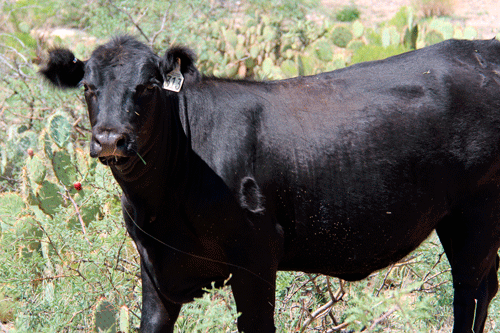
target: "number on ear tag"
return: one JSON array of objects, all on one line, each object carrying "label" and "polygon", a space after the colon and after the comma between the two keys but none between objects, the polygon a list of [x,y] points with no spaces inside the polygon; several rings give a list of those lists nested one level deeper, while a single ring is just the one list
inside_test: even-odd
[{"label": "number on ear tag", "polygon": [[176,67],[171,72],[167,74],[163,85],[163,89],[175,92],[179,92],[181,90],[184,80],[184,78],[180,70],[180,60],[179,58]]}]

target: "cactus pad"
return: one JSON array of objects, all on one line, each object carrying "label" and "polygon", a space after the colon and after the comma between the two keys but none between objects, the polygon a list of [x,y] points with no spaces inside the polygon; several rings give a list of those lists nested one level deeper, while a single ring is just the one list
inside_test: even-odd
[{"label": "cactus pad", "polygon": [[121,333],[129,333],[130,331],[130,313],[128,307],[124,305],[120,307],[119,322],[119,329]]},{"label": "cactus pad", "polygon": [[68,143],[72,129],[72,126],[64,115],[56,113],[49,118],[48,123],[48,131],[50,136],[55,143],[58,147],[62,148]]},{"label": "cactus pad", "polygon": [[338,26],[332,31],[331,38],[334,44],[339,47],[344,48],[346,47],[349,42],[353,39],[353,35],[349,28],[345,26]]},{"label": "cactus pad", "polygon": [[36,195],[39,201],[39,206],[42,211],[47,214],[52,216],[56,213],[58,209],[64,202],[62,197],[59,191],[60,191],[59,187],[55,184],[51,182],[46,180],[42,184],[36,191]]},{"label": "cactus pad", "polygon": [[64,150],[56,151],[55,150],[52,160],[53,169],[55,174],[59,181],[63,183],[66,186],[71,186],[76,180],[77,173],[76,169],[71,160],[71,156],[68,152]]},{"label": "cactus pad", "polygon": [[103,299],[99,300],[97,304],[94,312],[93,321],[93,332],[98,333],[116,333],[116,311],[114,306],[109,302],[103,298]]},{"label": "cactus pad", "polygon": [[27,172],[27,176],[33,187],[36,186],[35,184],[41,185],[45,179],[46,173],[46,168],[44,164],[42,159],[37,155],[27,158],[26,164]]}]

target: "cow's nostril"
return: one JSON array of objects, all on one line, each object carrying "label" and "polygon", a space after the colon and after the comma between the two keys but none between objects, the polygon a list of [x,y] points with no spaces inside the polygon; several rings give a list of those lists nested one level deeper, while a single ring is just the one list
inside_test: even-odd
[{"label": "cow's nostril", "polygon": [[125,156],[127,149],[127,138],[125,134],[113,131],[100,131],[94,135],[93,142],[93,154],[101,157],[108,156]]},{"label": "cow's nostril", "polygon": [[123,137],[119,139],[116,143],[116,148],[119,149],[124,149],[126,145],[126,141]]},{"label": "cow's nostril", "polygon": [[99,147],[101,147],[102,146],[100,141],[96,138],[94,138],[94,141],[93,139],[95,145]]}]

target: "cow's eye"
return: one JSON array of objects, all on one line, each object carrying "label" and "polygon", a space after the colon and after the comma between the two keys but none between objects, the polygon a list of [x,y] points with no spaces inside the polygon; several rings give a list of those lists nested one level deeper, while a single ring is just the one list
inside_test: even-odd
[{"label": "cow's eye", "polygon": [[147,84],[142,84],[137,86],[136,89],[136,94],[138,94],[138,96],[145,95],[149,94],[153,92],[157,85],[154,83],[145,83]]}]

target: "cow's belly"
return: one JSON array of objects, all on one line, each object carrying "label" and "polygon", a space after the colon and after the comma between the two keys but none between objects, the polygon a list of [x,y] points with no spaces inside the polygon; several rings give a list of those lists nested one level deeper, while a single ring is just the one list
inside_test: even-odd
[{"label": "cow's belly", "polygon": [[290,234],[285,237],[290,236],[285,243],[285,255],[279,266],[279,270],[295,270],[313,273],[320,273],[352,280],[360,279],[401,259],[419,246],[431,233],[447,212],[442,204],[429,205],[423,209],[418,208],[399,212],[389,210],[347,219],[339,221],[316,221],[310,219],[296,225],[295,234]]}]

